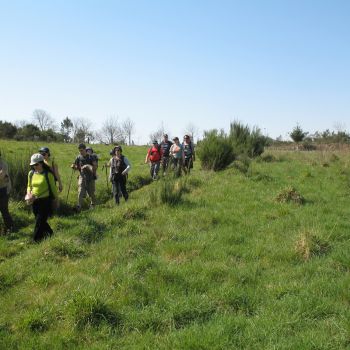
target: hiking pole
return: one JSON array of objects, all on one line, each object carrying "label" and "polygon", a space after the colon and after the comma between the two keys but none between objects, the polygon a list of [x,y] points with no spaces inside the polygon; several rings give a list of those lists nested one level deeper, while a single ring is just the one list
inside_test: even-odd
[{"label": "hiking pole", "polygon": [[72,168],[72,170],[69,183],[67,194],[66,199],[66,203],[65,201],[66,205],[67,205],[69,193],[70,191],[72,181],[74,170],[74,168]]}]

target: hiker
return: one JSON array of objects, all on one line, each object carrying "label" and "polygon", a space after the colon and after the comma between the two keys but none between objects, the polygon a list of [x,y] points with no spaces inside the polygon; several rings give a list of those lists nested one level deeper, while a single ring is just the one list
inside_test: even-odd
[{"label": "hiker", "polygon": [[96,168],[97,166],[95,158],[87,153],[85,144],[81,143],[78,147],[80,154],[76,158],[74,162],[71,166],[74,170],[79,170],[78,183],[78,203],[76,208],[78,212],[81,210],[83,200],[86,196],[86,193],[88,193],[90,200],[90,209],[93,209],[95,205],[95,190]]},{"label": "hiker", "polygon": [[28,204],[32,204],[32,208],[35,218],[35,224],[33,238],[34,242],[39,242],[44,238],[53,234],[53,231],[47,221],[52,214],[52,202],[58,198],[58,194],[53,173],[47,164],[45,163],[44,158],[39,152],[31,156],[30,164],[31,168],[28,174],[28,178],[27,193],[25,198]]},{"label": "hiker", "polygon": [[49,166],[51,170],[54,175],[55,179],[58,183],[58,188],[59,192],[62,192],[63,188],[63,185],[59,174],[58,167],[57,163],[54,160],[54,158],[50,159],[51,156],[50,151],[48,147],[42,147],[39,149],[39,153],[44,157],[44,162]]},{"label": "hiker", "polygon": [[96,163],[96,166],[94,176],[95,180],[97,179],[96,170],[97,172],[98,164],[98,157],[96,153],[94,153],[93,149],[91,147],[87,147],[86,150],[87,153],[93,157]]},{"label": "hiker", "polygon": [[160,145],[159,145],[157,140],[154,140],[153,143],[152,147],[149,148],[146,156],[145,163],[151,162],[150,163],[150,174],[153,180],[156,180],[157,178],[160,167],[160,162],[162,155],[162,151]]},{"label": "hiker", "polygon": [[163,174],[163,176],[166,175],[166,172],[169,165],[170,153],[170,147],[171,147],[173,143],[172,142],[168,140],[168,136],[169,135],[165,134],[163,135],[163,139],[161,143],[162,155],[161,159],[161,163]]},{"label": "hiker", "polygon": [[128,194],[126,188],[126,182],[128,173],[131,168],[130,162],[128,160],[122,153],[122,146],[116,146],[113,150],[113,157],[109,160],[110,172],[110,180],[112,183],[112,189],[114,198],[117,205],[119,205],[119,192],[121,192],[126,202],[128,199]]},{"label": "hiker", "polygon": [[189,174],[191,169],[193,168],[193,163],[195,160],[195,156],[194,147],[189,135],[185,135],[184,138],[182,145],[183,145],[184,155],[184,160],[183,167],[185,174]]},{"label": "hiker", "polygon": [[184,162],[184,158],[183,145],[179,143],[179,138],[174,136],[173,140],[173,144],[170,149],[170,155],[172,160],[171,165],[171,166],[174,171],[176,176],[180,176],[181,174],[181,170]]},{"label": "hiker", "polygon": [[8,167],[7,163],[3,160],[1,156],[1,151],[0,153],[0,209],[1,213],[4,223],[5,229],[5,233],[10,233],[13,229],[13,221],[8,209],[9,199],[9,194],[11,190],[11,183],[9,175]]}]

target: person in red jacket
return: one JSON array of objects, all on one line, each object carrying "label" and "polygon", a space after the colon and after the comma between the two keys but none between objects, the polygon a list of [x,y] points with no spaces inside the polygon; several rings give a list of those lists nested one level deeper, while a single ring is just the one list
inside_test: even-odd
[{"label": "person in red jacket", "polygon": [[160,163],[162,155],[162,150],[157,140],[154,140],[153,143],[152,147],[149,148],[146,156],[145,163],[150,163],[150,174],[153,180],[157,180],[158,174],[160,167]]}]

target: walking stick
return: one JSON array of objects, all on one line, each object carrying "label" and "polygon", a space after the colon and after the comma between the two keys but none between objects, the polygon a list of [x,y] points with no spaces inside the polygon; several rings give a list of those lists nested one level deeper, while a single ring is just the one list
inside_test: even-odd
[{"label": "walking stick", "polygon": [[72,172],[70,178],[68,189],[66,199],[65,205],[66,204],[67,206],[68,198],[71,186],[73,174],[74,172],[74,168],[72,168]]}]

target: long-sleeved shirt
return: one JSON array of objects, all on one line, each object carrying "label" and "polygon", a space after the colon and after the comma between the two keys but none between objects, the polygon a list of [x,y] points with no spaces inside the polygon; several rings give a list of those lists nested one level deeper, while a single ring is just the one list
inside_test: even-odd
[{"label": "long-sleeved shirt", "polygon": [[[33,172],[32,179],[30,180],[31,172],[29,172],[28,177],[28,179],[27,192],[31,192],[36,198],[45,198],[49,197],[49,189],[45,174],[44,172],[40,173]],[[50,172],[48,172],[48,179],[49,181],[52,194],[56,199],[58,196],[57,190],[53,174]],[[31,185],[30,187],[30,182],[31,180]]]}]

